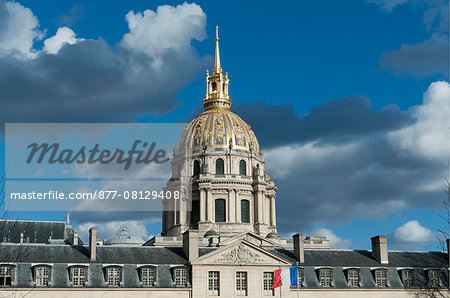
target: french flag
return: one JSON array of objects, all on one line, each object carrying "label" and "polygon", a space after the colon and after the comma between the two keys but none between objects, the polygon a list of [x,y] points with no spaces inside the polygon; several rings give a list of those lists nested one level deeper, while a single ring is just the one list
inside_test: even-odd
[{"label": "french flag", "polygon": [[274,284],[272,285],[272,289],[274,289],[280,286],[297,286],[298,284],[298,266],[292,266],[294,267],[279,269],[274,271]]}]

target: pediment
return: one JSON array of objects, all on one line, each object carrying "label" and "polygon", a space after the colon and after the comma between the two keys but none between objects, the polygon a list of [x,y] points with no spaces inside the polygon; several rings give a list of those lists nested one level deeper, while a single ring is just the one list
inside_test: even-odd
[{"label": "pediment", "polygon": [[251,232],[246,232],[219,243],[220,246],[224,246],[228,245],[237,241],[245,240],[256,245],[260,247],[269,248],[278,248],[282,247],[278,244],[259,235],[255,234]]},{"label": "pediment", "polygon": [[193,265],[205,264],[212,265],[273,265],[278,266],[287,265],[291,265],[291,263],[280,257],[272,253],[245,240],[237,241],[227,246],[221,247],[214,251],[203,256],[192,262]]}]

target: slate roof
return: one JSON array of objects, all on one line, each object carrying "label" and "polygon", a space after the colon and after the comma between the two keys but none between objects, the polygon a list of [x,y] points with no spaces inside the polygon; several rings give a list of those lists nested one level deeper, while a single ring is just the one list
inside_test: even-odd
[{"label": "slate roof", "polygon": [[[153,266],[156,270],[156,282],[155,287],[166,288],[175,287],[173,280],[173,268],[182,266],[189,271],[182,247],[153,247],[97,246],[97,256],[96,261],[90,262],[88,248],[81,245],[25,244],[0,243],[0,263],[14,263],[15,268],[14,287],[34,287],[33,276],[33,268],[37,265],[50,265],[52,277],[50,287],[62,288],[71,287],[68,271],[70,267],[76,265],[89,267],[86,287],[107,287],[104,267],[113,266],[119,266],[122,270],[121,287],[130,288],[141,288],[139,269],[142,266]],[[187,287],[190,287],[189,280]]]},{"label": "slate roof", "polygon": [[[112,247],[108,246],[97,246],[97,255],[95,263],[133,264],[183,264],[187,263],[182,247],[150,247],[142,246],[138,247],[116,246]],[[88,247],[80,245],[75,246],[71,245],[31,244],[26,244],[22,245],[5,243],[7,244],[0,244],[0,256],[11,256],[16,255],[19,250],[22,256],[19,258],[22,263],[81,263],[90,263]],[[4,257],[0,257],[0,261],[8,261]]]},{"label": "slate roof", "polygon": [[35,221],[13,220],[0,220],[0,242],[5,242],[20,243],[20,233],[24,231],[24,242],[33,243],[47,243],[49,239],[63,239],[69,242],[72,238],[74,232],[71,226],[64,222],[54,221],[56,222],[48,221]]},{"label": "slate roof", "polygon": [[[321,266],[360,267],[379,267],[382,265],[373,256],[371,251],[365,250],[305,250],[305,266]],[[438,252],[428,252],[392,251],[388,253],[389,264],[383,265],[383,267],[439,267],[446,266],[448,261],[446,253]],[[289,261],[294,264],[297,262],[292,250],[278,249],[274,249],[269,251]]]}]

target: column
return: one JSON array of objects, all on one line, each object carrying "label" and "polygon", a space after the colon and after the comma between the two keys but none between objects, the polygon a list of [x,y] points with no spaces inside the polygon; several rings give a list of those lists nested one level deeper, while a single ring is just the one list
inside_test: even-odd
[{"label": "column", "polygon": [[207,203],[207,221],[212,222],[213,220],[213,201],[211,191],[210,187],[209,189],[208,187],[206,191]]},{"label": "column", "polygon": [[262,191],[258,189],[256,197],[257,211],[257,222],[255,223],[259,224],[263,222],[263,217],[262,219],[263,211],[263,204]]},{"label": "column", "polygon": [[200,222],[205,222],[206,218],[206,203],[205,194],[205,190],[204,188],[200,188]]},{"label": "column", "polygon": [[275,201],[275,197],[274,195],[270,197],[271,205],[271,220],[270,225],[274,227],[276,226],[276,218]]},{"label": "column", "polygon": [[235,204],[236,204],[235,200],[234,191],[233,189],[228,189],[228,207],[229,205],[228,212],[228,222],[233,223],[235,222],[235,213],[236,209]]},{"label": "column", "polygon": [[239,223],[241,222],[241,205],[239,197],[239,190],[234,190],[234,196],[236,215],[236,222]]}]

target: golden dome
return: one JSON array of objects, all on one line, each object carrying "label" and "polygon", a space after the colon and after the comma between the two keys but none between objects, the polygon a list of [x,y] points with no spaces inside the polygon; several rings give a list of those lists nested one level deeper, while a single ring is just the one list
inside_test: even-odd
[{"label": "golden dome", "polygon": [[227,149],[230,148],[234,150],[236,149],[248,151],[252,151],[256,153],[260,152],[259,144],[254,133],[248,124],[242,120],[239,116],[233,113],[228,109],[215,108],[217,109],[209,109],[199,115],[193,120],[189,124],[184,131],[178,143],[176,150],[176,154],[185,153],[185,149],[188,153],[197,150],[215,148]]},{"label": "golden dome", "polygon": [[224,76],[220,63],[218,28],[216,26],[216,39],[214,67],[211,76],[207,70],[206,83],[206,95],[203,101],[205,111],[199,115],[187,126],[182,135],[175,150],[175,154],[189,153],[196,150],[207,149],[227,149],[251,151],[261,154],[260,148],[254,133],[248,124],[243,121],[240,117],[230,111],[232,101],[228,93],[228,83],[229,85],[228,72]]}]

